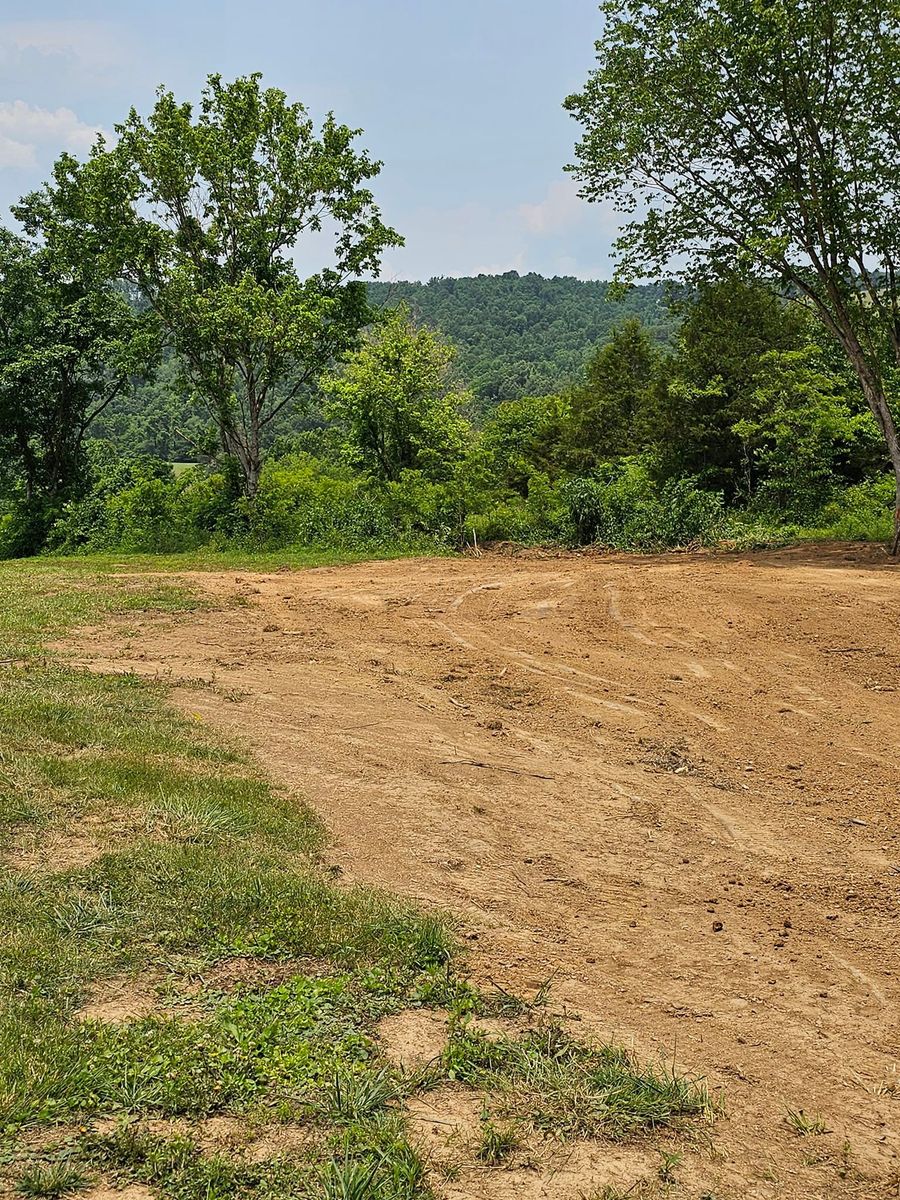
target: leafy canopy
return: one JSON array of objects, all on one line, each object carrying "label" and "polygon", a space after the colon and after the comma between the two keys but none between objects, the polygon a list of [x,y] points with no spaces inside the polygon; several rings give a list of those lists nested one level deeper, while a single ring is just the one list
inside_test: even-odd
[{"label": "leafy canopy", "polygon": [[892,0],[623,0],[605,0],[603,33],[597,44],[598,64],[581,92],[565,102],[584,128],[573,170],[588,200],[613,200],[625,219],[618,245],[620,274],[624,279],[669,272],[694,280],[739,270],[777,281],[785,291],[803,297],[846,353],[886,441],[900,491],[900,442],[887,394],[900,358],[900,294],[896,275],[900,250],[900,163],[896,151],[900,117],[900,6]]},{"label": "leafy canopy", "polygon": [[447,478],[464,451],[469,426],[459,410],[471,401],[470,393],[457,389],[450,373],[455,350],[436,333],[428,328],[416,328],[406,307],[389,309],[341,370],[324,379],[321,387],[329,399],[326,411],[345,431],[347,453],[353,462],[385,481],[397,481],[405,470],[417,470],[434,480]]},{"label": "leafy canopy", "polygon": [[[358,133],[327,116],[318,136],[303,106],[275,88],[262,89],[258,74],[227,83],[211,74],[197,112],[162,88],[146,121],[133,110],[117,131],[119,141],[109,150],[101,139],[84,165],[66,154],[55,164],[53,183],[25,200],[17,211],[25,226],[75,257],[88,247],[111,275],[131,280],[161,320],[193,389],[217,422],[224,451],[238,460],[247,494],[255,493],[261,464],[263,432],[283,409],[297,401],[308,383],[351,344],[370,316],[359,274],[377,271],[383,249],[401,241],[383,222],[367,184],[381,166],[353,145]],[[293,258],[301,242],[310,238],[331,239],[327,264],[307,279],[300,278]]]},{"label": "leafy canopy", "polygon": [[155,328],[131,307],[124,296],[97,273],[90,255],[73,262],[60,260],[50,247],[39,247],[5,229],[0,229],[0,435],[7,489],[18,493],[27,510],[25,535],[38,539],[57,506],[78,487],[84,470],[83,443],[88,426],[129,384],[132,375],[153,358],[156,346]]}]

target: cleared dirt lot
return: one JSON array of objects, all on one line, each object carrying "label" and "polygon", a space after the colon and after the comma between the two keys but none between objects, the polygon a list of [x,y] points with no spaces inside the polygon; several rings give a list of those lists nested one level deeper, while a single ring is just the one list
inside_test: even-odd
[{"label": "cleared dirt lot", "polygon": [[[526,992],[552,976],[555,1004],[580,1015],[587,1027],[699,1070],[725,1092],[726,1110],[709,1149],[693,1155],[687,1176],[716,1197],[900,1196],[900,819],[900,571],[880,550],[831,547],[742,556],[637,558],[501,556],[454,560],[411,560],[297,572],[196,574],[196,587],[247,602],[181,619],[140,617],[83,632],[78,652],[94,666],[216,681],[216,689],[185,686],[175,693],[188,711],[242,732],[275,776],[308,797],[335,835],[333,858],[350,878],[374,882],[460,914],[476,977]],[[570,1195],[545,1178],[534,1188],[459,1184],[455,1196]],[[799,1138],[783,1120],[787,1106],[822,1115],[830,1133]]]}]

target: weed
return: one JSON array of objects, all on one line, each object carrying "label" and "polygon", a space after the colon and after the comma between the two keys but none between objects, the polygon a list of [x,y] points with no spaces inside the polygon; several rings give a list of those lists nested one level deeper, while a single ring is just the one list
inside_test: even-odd
[{"label": "weed", "polygon": [[823,1135],[829,1132],[823,1119],[820,1115],[813,1116],[805,1113],[802,1109],[794,1109],[788,1108],[784,1119],[799,1136]]},{"label": "weed", "polygon": [[661,1162],[657,1173],[660,1181],[666,1184],[673,1184],[677,1182],[674,1172],[683,1160],[683,1154],[679,1152],[674,1152],[660,1151],[661,1158]]}]

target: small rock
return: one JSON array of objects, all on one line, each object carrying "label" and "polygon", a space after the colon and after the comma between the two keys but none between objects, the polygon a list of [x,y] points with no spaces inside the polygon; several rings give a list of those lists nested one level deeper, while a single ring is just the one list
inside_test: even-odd
[{"label": "small rock", "polygon": [[724,929],[724,925],[721,920],[717,920],[712,923],[712,932],[720,932]]},{"label": "small rock", "polygon": [[864,820],[856,818],[849,818],[848,824],[861,827],[866,827],[868,823]]}]

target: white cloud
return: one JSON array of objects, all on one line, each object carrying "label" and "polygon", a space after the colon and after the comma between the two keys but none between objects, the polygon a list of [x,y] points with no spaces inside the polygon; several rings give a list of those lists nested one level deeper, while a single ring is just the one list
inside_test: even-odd
[{"label": "white cloud", "polygon": [[17,140],[0,133],[0,168],[25,169],[36,166],[36,158],[34,146]]},{"label": "white cloud", "polygon": [[74,63],[88,71],[97,71],[121,65],[123,54],[123,46],[113,27],[107,23],[73,19],[56,20],[16,21],[0,23],[0,54],[4,60],[31,52],[43,57],[62,58]]},{"label": "white cloud", "polygon": [[580,221],[585,215],[586,203],[577,195],[577,186],[572,179],[568,178],[550,183],[543,201],[535,204],[523,204],[518,207],[517,214],[519,219],[529,233],[536,235],[554,234]]},{"label": "white cloud", "polygon": [[0,102],[0,167],[15,168],[27,168],[36,165],[38,148],[47,148],[54,154],[66,149],[83,155],[89,150],[102,128],[84,123],[72,110],[64,107],[52,110],[32,106],[22,100]]}]

